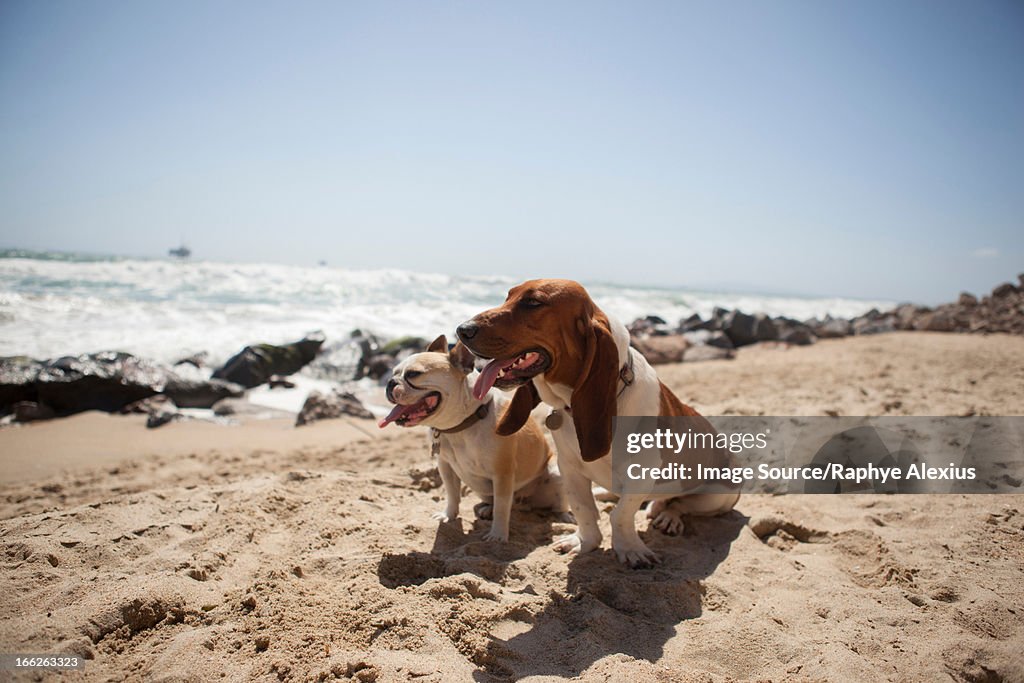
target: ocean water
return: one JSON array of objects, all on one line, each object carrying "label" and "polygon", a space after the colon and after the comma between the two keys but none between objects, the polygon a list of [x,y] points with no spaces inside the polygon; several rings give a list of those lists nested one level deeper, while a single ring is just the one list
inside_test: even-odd
[{"label": "ocean water", "polygon": [[[383,336],[453,334],[456,325],[485,308],[499,304],[517,280],[509,277],[466,277],[395,270],[353,270],[325,267],[110,258],[65,254],[0,251],[0,356],[21,355],[44,358],[109,349],[122,350],[167,362],[205,350],[213,362],[222,361],[248,343],[293,341],[314,330],[324,331],[329,342],[342,340],[356,327]],[[654,313],[673,323],[696,312],[706,318],[716,306],[804,319],[825,314],[850,318],[873,308],[891,307],[894,302],[828,298],[802,298],[585,283],[600,307],[625,322]]]}]

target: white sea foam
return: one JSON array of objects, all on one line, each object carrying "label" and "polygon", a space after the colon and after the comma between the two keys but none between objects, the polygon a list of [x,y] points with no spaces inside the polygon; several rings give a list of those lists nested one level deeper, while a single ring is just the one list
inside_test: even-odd
[{"label": "white sea foam", "polygon": [[[325,267],[132,260],[48,260],[0,257],[0,355],[26,355],[43,358],[108,349],[122,350],[168,362],[198,351],[208,351],[213,362],[222,361],[248,343],[293,341],[311,330],[323,330],[329,341],[343,339],[356,327],[384,336],[453,334],[456,325],[483,309],[500,303],[515,280],[503,277],[464,277],[393,270],[356,271]],[[827,315],[851,317],[873,308],[888,308],[893,302],[749,295],[585,283],[600,306],[623,322],[654,313],[673,323],[696,312],[706,318],[715,306],[801,318]]]}]

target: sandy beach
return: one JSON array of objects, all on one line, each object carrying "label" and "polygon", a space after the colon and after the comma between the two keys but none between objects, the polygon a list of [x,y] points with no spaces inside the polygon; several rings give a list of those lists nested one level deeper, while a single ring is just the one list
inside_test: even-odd
[{"label": "sandy beach", "polygon": [[[249,680],[473,681],[573,679],[592,681],[1024,681],[1024,495],[790,496],[746,495],[727,517],[691,520],[683,537],[641,532],[664,562],[653,570],[628,570],[609,552],[607,514],[601,516],[606,548],[580,557],[562,557],[547,547],[552,538],[573,528],[536,512],[515,511],[508,545],[481,541],[487,524],[473,520],[474,496],[464,497],[460,522],[439,525],[431,516],[443,499],[422,430],[377,429],[372,421],[345,417],[295,429],[287,419],[252,421],[236,427],[186,421],[146,431],[143,417],[89,413],[0,431],[5,464],[0,480],[0,652],[71,653],[87,658],[84,670],[64,674],[68,680],[244,681]],[[1024,337],[915,332],[826,340],[802,349],[767,343],[741,349],[735,360],[661,366],[658,374],[680,397],[707,415],[1024,415]]]}]

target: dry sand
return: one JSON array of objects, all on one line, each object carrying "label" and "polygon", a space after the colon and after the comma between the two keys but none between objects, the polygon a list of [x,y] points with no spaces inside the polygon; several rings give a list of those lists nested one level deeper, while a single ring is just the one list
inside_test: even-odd
[{"label": "dry sand", "polygon": [[[4,467],[0,487],[0,652],[75,653],[89,657],[84,671],[65,674],[68,680],[319,680],[438,681],[573,678],[616,681],[842,680],[1024,681],[1024,496],[745,496],[730,516],[692,521],[681,539],[642,532],[665,561],[653,570],[631,571],[619,565],[607,549],[570,559],[549,550],[550,539],[573,528],[528,511],[515,512],[509,544],[484,543],[482,524],[472,522],[472,495],[463,501],[463,522],[440,526],[429,515],[442,506],[423,431],[376,430],[369,421],[341,420],[295,429],[277,420],[236,427],[184,423],[146,432],[139,418],[89,414],[0,432]],[[736,360],[660,367],[661,376],[682,398],[708,414],[1024,414],[1024,337],[908,333],[830,341],[802,349],[744,348]],[[761,539],[747,523],[775,516],[783,528]]]}]

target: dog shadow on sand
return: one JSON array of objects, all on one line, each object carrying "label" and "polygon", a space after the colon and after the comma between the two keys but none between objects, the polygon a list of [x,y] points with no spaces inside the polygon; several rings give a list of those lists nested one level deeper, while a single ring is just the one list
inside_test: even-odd
[{"label": "dog shadow on sand", "polygon": [[[537,597],[532,597],[532,610],[516,610],[518,617],[513,632],[494,627],[497,621],[480,621],[481,637],[459,648],[478,667],[473,677],[481,683],[540,675],[574,678],[604,656],[617,653],[653,662],[661,659],[665,643],[674,636],[678,623],[701,616],[706,596],[702,581],[713,573],[728,554],[748,519],[735,510],[719,517],[686,519],[686,530],[681,537],[668,537],[652,529],[640,533],[645,542],[662,557],[662,562],[649,569],[630,569],[619,563],[606,537],[603,548],[583,555],[557,556],[547,547],[555,537],[573,530],[573,526],[554,523],[551,518],[531,513],[514,522],[512,543],[492,543],[481,540],[489,522],[439,524],[432,551],[383,556],[378,568],[379,580],[387,587],[419,585],[429,580],[467,572],[503,586],[506,593],[543,596],[540,611]],[[554,556],[546,561],[542,555],[519,561],[536,552],[550,552]]]},{"label": "dog shadow on sand", "polygon": [[478,681],[514,680],[533,675],[574,677],[608,654],[622,653],[633,658],[656,662],[662,657],[664,644],[675,635],[675,628],[680,622],[701,616],[705,595],[702,580],[711,575],[730,552],[731,546],[747,522],[747,517],[734,510],[717,518],[686,518],[687,529],[682,537],[668,537],[652,530],[640,533],[643,539],[661,556],[662,562],[649,569],[631,570],[620,563],[608,547],[569,558],[565,596],[556,594],[540,613],[536,614],[529,629],[506,640],[492,638],[482,666],[475,676]]},{"label": "dog shadow on sand", "polygon": [[388,588],[419,585],[432,578],[440,578],[461,573],[471,573],[489,581],[504,584],[518,577],[515,562],[524,558],[539,546],[551,544],[555,536],[574,530],[574,525],[559,524],[550,513],[525,510],[519,505],[513,512],[512,536],[510,544],[482,540],[483,536],[490,527],[491,521],[472,518],[460,518],[447,522],[438,522],[432,549],[428,552],[413,552],[401,554],[384,554],[378,566],[378,576],[381,584]]}]

